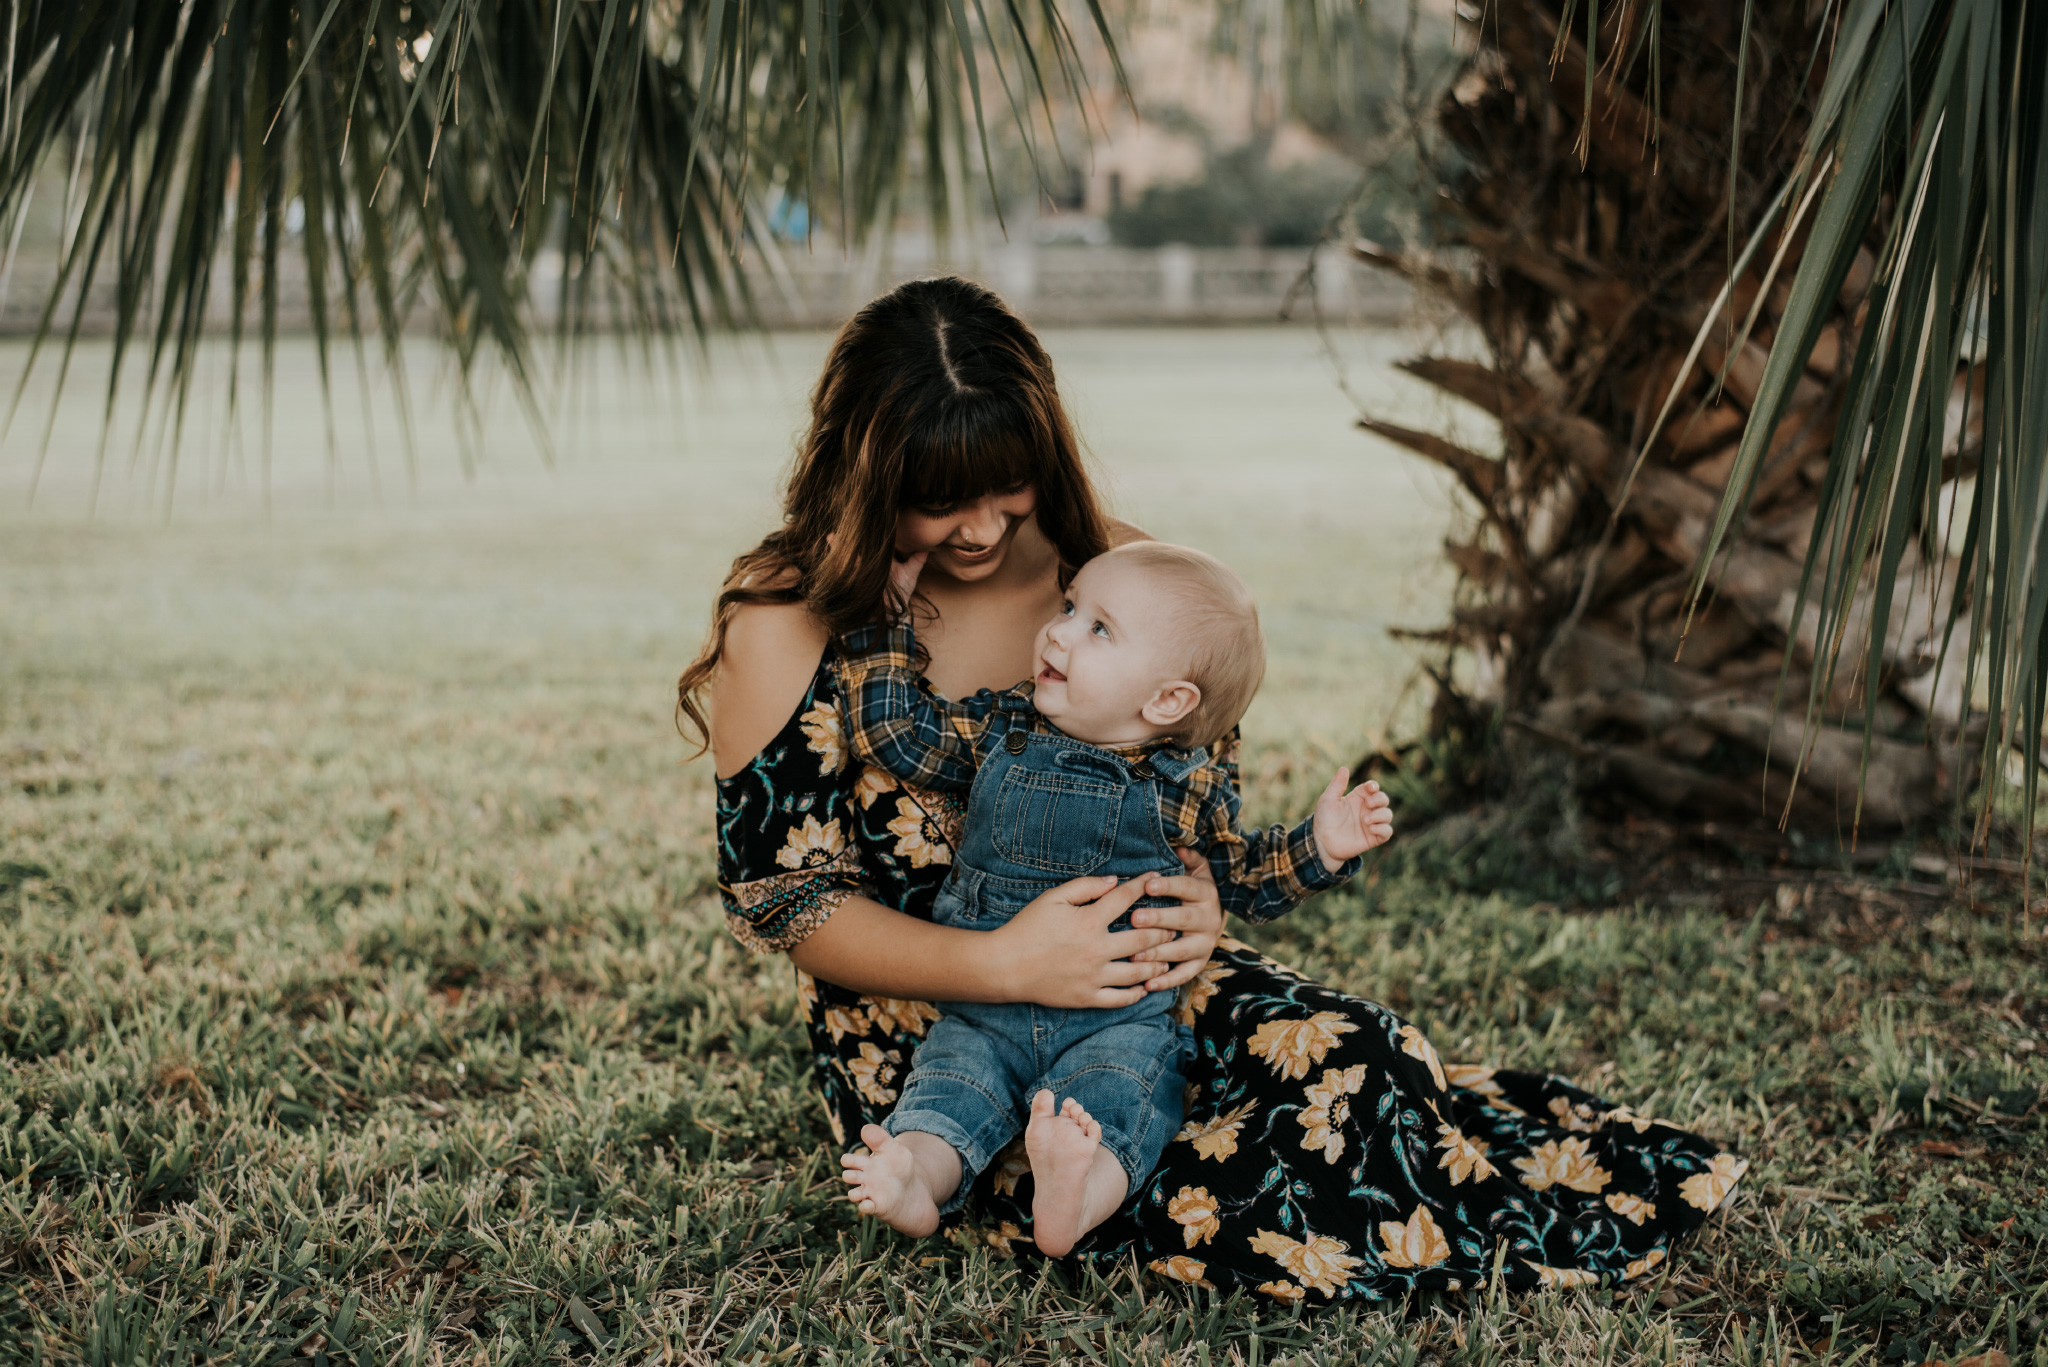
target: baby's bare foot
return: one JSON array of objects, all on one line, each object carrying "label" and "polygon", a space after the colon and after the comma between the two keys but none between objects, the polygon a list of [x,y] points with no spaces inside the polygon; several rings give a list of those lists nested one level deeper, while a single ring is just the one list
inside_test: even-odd
[{"label": "baby's bare foot", "polygon": [[860,1136],[871,1152],[867,1154],[849,1153],[842,1155],[842,1177],[847,1185],[849,1198],[861,1212],[879,1219],[897,1231],[915,1237],[930,1236],[938,1227],[940,1215],[909,1146],[880,1126],[867,1125]]},{"label": "baby's bare foot", "polygon": [[1100,1148],[1100,1126],[1076,1100],[1070,1097],[1056,1115],[1052,1091],[1042,1089],[1032,1100],[1031,1117],[1026,1130],[1026,1148],[1034,1178],[1033,1237],[1040,1251],[1055,1257],[1067,1254],[1092,1224],[1086,1217],[1088,1179]]}]

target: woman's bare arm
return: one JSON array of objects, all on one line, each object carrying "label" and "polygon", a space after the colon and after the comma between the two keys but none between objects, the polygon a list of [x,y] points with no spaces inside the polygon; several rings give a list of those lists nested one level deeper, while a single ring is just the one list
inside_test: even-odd
[{"label": "woman's bare arm", "polygon": [[788,953],[800,970],[863,994],[909,999],[1032,1003],[1057,1009],[1121,1006],[1140,1000],[1160,966],[1148,961],[1125,962],[1172,939],[1174,931],[1154,928],[1112,932],[1107,927],[1145,893],[1150,880],[1076,879],[1042,894],[997,930],[977,931],[939,926],[856,896],[840,903],[831,916]]}]

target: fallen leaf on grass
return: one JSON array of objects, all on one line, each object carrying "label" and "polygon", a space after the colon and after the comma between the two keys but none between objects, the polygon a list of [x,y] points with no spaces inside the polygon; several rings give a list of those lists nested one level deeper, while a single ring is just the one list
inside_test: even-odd
[{"label": "fallen leaf on grass", "polygon": [[601,1349],[607,1345],[608,1339],[599,1320],[580,1298],[572,1296],[567,1303],[571,1319],[576,1325],[591,1341],[594,1346]]},{"label": "fallen leaf on grass", "polygon": [[1890,1227],[1897,1224],[1897,1216],[1889,1212],[1878,1212],[1865,1216],[1861,1222],[1862,1226],[1867,1229],[1874,1229]]},{"label": "fallen leaf on grass", "polygon": [[1812,1201],[1850,1202],[1857,1199],[1851,1196],[1813,1187],[1787,1185],[1781,1188],[1785,1196],[1796,1199]]},{"label": "fallen leaf on grass", "polygon": [[1963,1157],[1962,1147],[1951,1141],[1927,1140],[1915,1145],[1915,1151],[1923,1155],[1953,1158]]}]

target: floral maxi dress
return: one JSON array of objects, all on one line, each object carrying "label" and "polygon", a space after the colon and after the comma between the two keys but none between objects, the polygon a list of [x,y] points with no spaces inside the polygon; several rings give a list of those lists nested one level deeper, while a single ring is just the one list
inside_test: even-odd
[{"label": "floral maxi dress", "polygon": [[[1146,1183],[1075,1251],[1088,1260],[1136,1256],[1162,1276],[1204,1286],[1252,1288],[1288,1302],[1387,1297],[1413,1289],[1459,1289],[1488,1283],[1497,1263],[1508,1287],[1614,1284],[1647,1274],[1730,1193],[1747,1162],[1710,1141],[1614,1105],[1552,1076],[1443,1062],[1422,1032],[1382,1006],[1320,986],[1226,937],[1177,1008],[1198,1035],[1185,1123]],[[841,740],[835,660],[828,651],[795,714],[749,766],[717,784],[720,883],[731,929],[751,950],[786,952],[854,894],[927,918],[959,835],[960,805],[851,760]],[[828,1122],[839,1144],[889,1113],[918,1042],[939,1014],[930,1003],[863,996],[799,973],[800,997]],[[968,1207],[998,1246],[1029,1238],[1030,1176],[1020,1140],[984,1173]]]}]

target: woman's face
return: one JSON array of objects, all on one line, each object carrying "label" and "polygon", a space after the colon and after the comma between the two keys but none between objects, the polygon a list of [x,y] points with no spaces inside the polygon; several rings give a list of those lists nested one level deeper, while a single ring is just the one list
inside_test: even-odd
[{"label": "woman's face", "polygon": [[1035,490],[1027,485],[949,508],[912,508],[900,512],[897,529],[897,552],[903,556],[928,551],[927,573],[935,568],[962,582],[990,578],[1000,567],[1019,529],[1035,512]]}]

